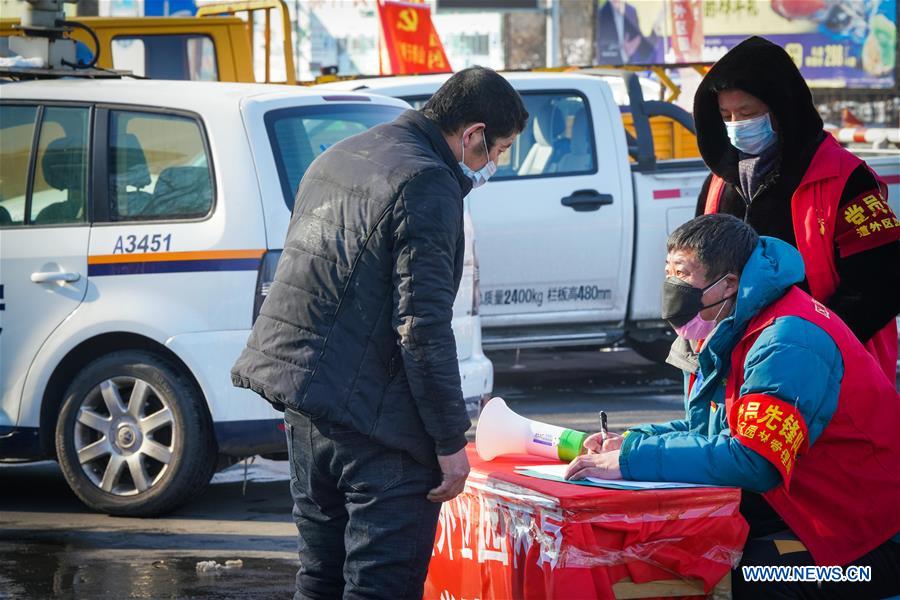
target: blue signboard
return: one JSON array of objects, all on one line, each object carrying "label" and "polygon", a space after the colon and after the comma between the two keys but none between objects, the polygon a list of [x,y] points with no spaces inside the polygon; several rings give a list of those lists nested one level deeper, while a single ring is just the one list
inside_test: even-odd
[{"label": "blue signboard", "polygon": [[191,16],[195,14],[197,8],[194,0],[144,0],[144,16]]}]

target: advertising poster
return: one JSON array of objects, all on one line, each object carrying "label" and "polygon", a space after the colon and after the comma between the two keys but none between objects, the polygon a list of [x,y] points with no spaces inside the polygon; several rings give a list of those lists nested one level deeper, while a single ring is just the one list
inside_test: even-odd
[{"label": "advertising poster", "polygon": [[895,83],[897,36],[897,0],[598,0],[595,33],[595,56],[597,64],[658,64],[716,60],[749,36],[762,35],[783,47],[795,61],[810,86],[817,87],[867,89],[892,88]]},{"label": "advertising poster", "polygon": [[794,60],[809,84],[816,87],[889,88],[894,86],[897,28],[897,0],[703,0],[701,14],[704,44],[703,59],[714,60],[748,36],[761,34],[784,48]]},{"label": "advertising poster", "polygon": [[599,0],[596,16],[595,41],[595,56],[597,64],[612,65],[661,63],[664,59],[667,40],[667,4],[665,0]]}]

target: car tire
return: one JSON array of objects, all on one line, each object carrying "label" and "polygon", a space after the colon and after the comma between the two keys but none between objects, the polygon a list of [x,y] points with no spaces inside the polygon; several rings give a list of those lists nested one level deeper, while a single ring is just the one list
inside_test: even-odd
[{"label": "car tire", "polygon": [[98,358],[86,366],[68,387],[57,423],[55,440],[58,460],[69,486],[85,504],[98,511],[121,516],[155,516],[171,510],[200,494],[209,483],[216,465],[216,448],[210,418],[202,395],[180,369],[152,352],[135,350],[118,352]]}]

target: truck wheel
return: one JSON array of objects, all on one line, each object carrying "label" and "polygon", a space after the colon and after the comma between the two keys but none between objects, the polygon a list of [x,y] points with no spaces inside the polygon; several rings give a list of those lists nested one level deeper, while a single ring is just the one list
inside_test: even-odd
[{"label": "truck wheel", "polygon": [[646,359],[659,364],[665,364],[671,348],[673,340],[665,339],[659,339],[651,341],[639,341],[634,339],[630,339],[629,344],[640,356]]},{"label": "truck wheel", "polygon": [[104,356],[90,363],[73,381],[67,390],[57,424],[55,440],[58,459],[67,482],[78,497],[91,508],[114,515],[131,516],[152,516],[171,510],[199,494],[210,481],[215,467],[216,449],[209,417],[202,396],[179,370],[158,356],[146,351],[125,351]]}]

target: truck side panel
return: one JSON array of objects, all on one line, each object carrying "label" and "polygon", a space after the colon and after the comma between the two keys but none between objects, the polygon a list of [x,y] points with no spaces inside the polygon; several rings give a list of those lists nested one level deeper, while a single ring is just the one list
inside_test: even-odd
[{"label": "truck side panel", "polygon": [[[660,295],[662,280],[661,273],[664,266],[666,238],[674,229],[694,216],[697,198],[708,171],[704,165],[697,161],[670,161],[661,163],[657,172],[645,173],[635,171],[633,175],[636,203],[635,255],[629,318],[633,322],[660,320]],[[860,152],[860,155],[889,186],[889,202],[896,215],[900,213],[900,160],[893,154]]]},{"label": "truck side panel", "polygon": [[634,172],[633,177],[636,202],[636,218],[634,264],[629,320],[633,321],[660,320],[660,296],[666,252],[666,241],[670,233],[680,225],[693,217],[699,192],[709,171],[698,161],[672,161],[668,163],[662,163],[655,172],[648,173]]}]

